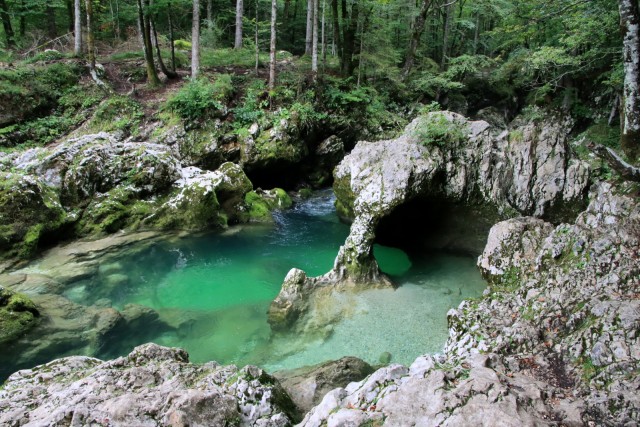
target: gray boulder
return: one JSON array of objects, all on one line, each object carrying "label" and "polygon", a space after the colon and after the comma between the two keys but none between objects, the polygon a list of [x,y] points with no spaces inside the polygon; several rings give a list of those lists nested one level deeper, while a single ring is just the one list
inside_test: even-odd
[{"label": "gray boulder", "polygon": [[240,369],[233,366],[221,366],[213,362],[202,365],[190,364],[185,350],[162,347],[153,344],[137,347],[127,356],[105,362],[93,358],[76,356],[56,360],[29,370],[19,371],[9,378],[0,392],[0,424],[9,426],[70,425],[108,424],[114,426],[182,426],[186,425],[201,426],[227,425],[271,427],[282,427],[291,425],[290,415],[293,404],[277,380],[256,367],[250,366]]}]

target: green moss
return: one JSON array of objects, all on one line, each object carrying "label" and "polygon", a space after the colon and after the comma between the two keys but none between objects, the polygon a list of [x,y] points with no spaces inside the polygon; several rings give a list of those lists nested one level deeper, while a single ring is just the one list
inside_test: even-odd
[{"label": "green moss", "polygon": [[335,178],[333,186],[334,192],[336,196],[336,200],[335,204],[336,210],[340,218],[347,220],[353,220],[355,217],[353,210],[353,205],[355,201],[355,195],[352,190],[350,183],[351,183],[350,176],[346,176],[339,179]]},{"label": "green moss", "polygon": [[20,337],[36,324],[39,316],[39,312],[35,304],[26,296],[0,287],[0,344],[4,345]]},{"label": "green moss", "polygon": [[292,206],[293,202],[290,196],[282,189],[277,188],[265,191],[258,193],[255,191],[251,191],[246,194],[244,200],[248,210],[249,216],[248,220],[255,222],[268,222],[272,221],[271,211],[278,209],[286,209]]},{"label": "green moss", "polygon": [[249,216],[249,221],[260,222],[271,221],[272,219],[268,203],[259,195],[255,191],[251,191],[245,195],[245,202],[248,208]]},{"label": "green moss", "polygon": [[123,131],[135,133],[139,127],[144,117],[144,113],[140,104],[126,96],[114,96],[102,102],[98,107],[88,127],[94,131],[104,131],[108,132],[117,131]]}]

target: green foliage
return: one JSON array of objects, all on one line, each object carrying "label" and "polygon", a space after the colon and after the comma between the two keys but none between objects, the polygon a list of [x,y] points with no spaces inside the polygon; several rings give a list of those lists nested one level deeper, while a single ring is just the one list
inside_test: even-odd
[{"label": "green foliage", "polygon": [[90,127],[94,129],[108,132],[116,130],[130,132],[136,132],[140,123],[144,117],[144,113],[140,104],[128,97],[119,95],[108,98],[99,105],[94,114]]},{"label": "green foliage", "polygon": [[246,87],[244,96],[238,106],[233,109],[234,116],[237,128],[257,122],[265,116],[265,110],[269,105],[269,101],[264,80],[260,79],[252,79]]},{"label": "green foliage", "polygon": [[177,92],[167,100],[165,108],[181,117],[185,121],[190,124],[221,113],[225,108],[221,101],[228,97],[232,89],[230,86],[230,78],[227,76],[214,84],[205,78],[201,78],[191,81],[186,84]]},{"label": "green foliage", "polygon": [[46,50],[42,52],[38,52],[37,54],[25,61],[25,63],[30,64],[41,62],[54,61],[63,59],[69,57],[69,55],[60,52],[56,50]]},{"label": "green foliage", "polygon": [[417,135],[422,145],[444,147],[448,145],[452,145],[461,143],[466,140],[468,131],[465,126],[459,123],[454,120],[450,120],[444,113],[430,113],[424,119],[417,130]]},{"label": "green foliage", "polygon": [[185,40],[179,39],[175,40],[174,41],[174,48],[188,51],[192,49],[192,45],[191,42]]},{"label": "green foliage", "polygon": [[[228,67],[232,66],[250,68],[255,67],[255,50],[248,48],[237,49],[227,48],[223,48],[219,49],[201,49],[201,67]],[[262,52],[260,55],[260,63],[268,63],[269,60],[268,53]]]}]

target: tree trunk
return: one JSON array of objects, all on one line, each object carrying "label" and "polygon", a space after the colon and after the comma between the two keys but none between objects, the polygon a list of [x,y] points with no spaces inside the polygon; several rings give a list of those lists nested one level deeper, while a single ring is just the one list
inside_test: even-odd
[{"label": "tree trunk", "polygon": [[15,48],[14,34],[12,29],[9,11],[5,0],[0,0],[0,13],[2,20],[4,30],[6,39],[6,45],[9,50]]},{"label": "tree trunk", "polygon": [[74,54],[79,57],[82,53],[82,30],[81,23],[82,19],[81,14],[81,0],[74,0]]},{"label": "tree trunk", "polygon": [[402,73],[403,80],[407,78],[414,64],[416,51],[423,32],[424,30],[427,16],[432,4],[432,0],[423,0],[420,11],[416,17],[414,23],[413,30]]},{"label": "tree trunk", "polygon": [[277,7],[277,0],[272,0],[271,7],[271,22],[270,53],[269,78],[268,86],[270,91],[274,90],[275,86],[275,79],[276,57],[276,29]]},{"label": "tree trunk", "polygon": [[637,0],[619,0],[619,8],[621,29],[623,37],[623,56],[624,66],[623,107],[624,118],[621,139],[621,147],[630,159],[634,162],[640,155],[640,12]]},{"label": "tree trunk", "polygon": [[325,22],[325,18],[326,0],[322,0],[322,12],[321,35],[321,52],[323,68],[323,73],[326,66],[326,50],[327,52],[326,43]]},{"label": "tree trunk", "polygon": [[151,20],[151,25],[156,52],[158,58],[158,62],[160,69],[165,76],[170,79],[174,79],[178,77],[178,75],[175,71],[167,69],[162,59],[161,52],[159,45],[156,29],[155,23]]},{"label": "tree trunk", "polygon": [[313,21],[314,17],[313,8],[314,0],[307,0],[307,15],[306,28],[305,51],[305,55],[311,54],[312,48],[313,26]]},{"label": "tree trunk", "polygon": [[213,25],[213,0],[207,0],[206,10],[207,16],[207,25],[208,25],[210,29]]},{"label": "tree trunk", "polygon": [[170,45],[171,53],[171,63],[172,71],[174,72],[176,71],[175,60],[175,48],[174,44],[175,40],[174,35],[172,15],[172,7],[171,2],[167,2],[167,7],[168,22],[169,30]]},{"label": "tree trunk", "polygon": [[347,13],[346,0],[342,0],[343,19],[348,16],[348,25],[345,24],[343,31],[344,35],[343,40],[343,51],[341,68],[343,75],[352,76],[355,68],[355,63],[353,59],[353,56],[356,50],[356,36],[358,24],[359,8],[359,2],[357,1],[353,3],[350,14]]},{"label": "tree trunk", "polygon": [[86,13],[87,19],[87,49],[88,55],[89,65],[91,72],[95,72],[95,65],[96,61],[95,52],[94,33],[93,24],[93,13],[92,0],[85,0]]},{"label": "tree trunk", "polygon": [[[74,29],[74,19],[73,0],[66,0],[65,3],[67,12],[68,28],[67,26],[68,33],[73,33]],[[21,1],[21,5],[20,9],[23,10],[23,4],[22,0]]]},{"label": "tree trunk", "polygon": [[57,29],[55,15],[55,10],[50,3],[47,3],[46,10],[47,20],[47,24],[48,36],[50,40],[56,39],[57,35]]},{"label": "tree trunk", "polygon": [[236,5],[236,19],[235,36],[234,49],[242,49],[243,25],[243,11],[244,7],[243,4],[243,0],[237,0]]},{"label": "tree trunk", "polygon": [[21,0],[20,3],[20,9],[19,30],[20,37],[22,38],[25,36],[26,32],[26,17],[25,17],[27,10],[27,8],[25,4],[25,0]]},{"label": "tree trunk", "polygon": [[314,77],[314,81],[317,77],[318,67],[318,4],[318,0],[313,0],[313,5],[312,42],[312,73]]},{"label": "tree trunk", "polygon": [[442,50],[442,56],[440,64],[440,68],[443,72],[447,68],[448,50],[450,32],[451,20],[451,7],[452,3],[448,3],[445,8],[444,27],[443,39]]},{"label": "tree trunk", "polygon": [[338,4],[338,0],[331,0],[332,15],[333,21],[333,38],[334,43],[337,47],[337,54],[341,57],[342,46],[340,28],[339,13]]},{"label": "tree trunk", "polygon": [[200,69],[200,0],[193,0],[192,27],[192,47],[191,70],[191,78],[194,79],[198,77]]},{"label": "tree trunk", "polygon": [[145,9],[148,5],[145,0],[145,5],[143,5],[142,0],[137,0],[139,26],[142,32],[143,48],[145,59],[145,63],[147,75],[147,83],[152,86],[158,86],[160,83],[155,67],[153,56],[153,49],[151,41],[150,21],[148,15],[145,11]]}]

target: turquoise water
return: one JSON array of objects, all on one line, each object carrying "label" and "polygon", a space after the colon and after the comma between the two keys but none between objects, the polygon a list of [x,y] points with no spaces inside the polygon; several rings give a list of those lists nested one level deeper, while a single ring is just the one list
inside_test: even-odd
[{"label": "turquoise water", "polygon": [[158,313],[161,323],[148,324],[131,333],[116,337],[98,356],[103,358],[126,354],[136,345],[150,341],[163,345],[184,347],[193,362],[217,361],[221,363],[256,364],[272,370],[294,368],[348,355],[359,357],[376,364],[382,352],[391,352],[393,361],[408,364],[420,354],[441,351],[447,336],[446,312],[466,298],[479,296],[485,286],[471,258],[439,254],[414,254],[410,256],[395,248],[376,247],[375,254],[383,270],[389,273],[400,286],[397,290],[369,290],[356,295],[338,295],[331,309],[340,310],[340,320],[326,329],[322,335],[272,337],[266,319],[268,305],[278,293],[284,276],[293,267],[302,268],[310,276],[323,274],[331,268],[339,247],[348,234],[348,226],[340,223],[334,211],[332,193],[321,192],[290,210],[276,213],[274,225],[234,227],[221,234],[208,234],[158,243],[141,251],[127,253],[102,265],[98,276],[71,287],[65,295],[84,304],[110,304],[121,311],[129,304],[137,304],[152,308]]}]

